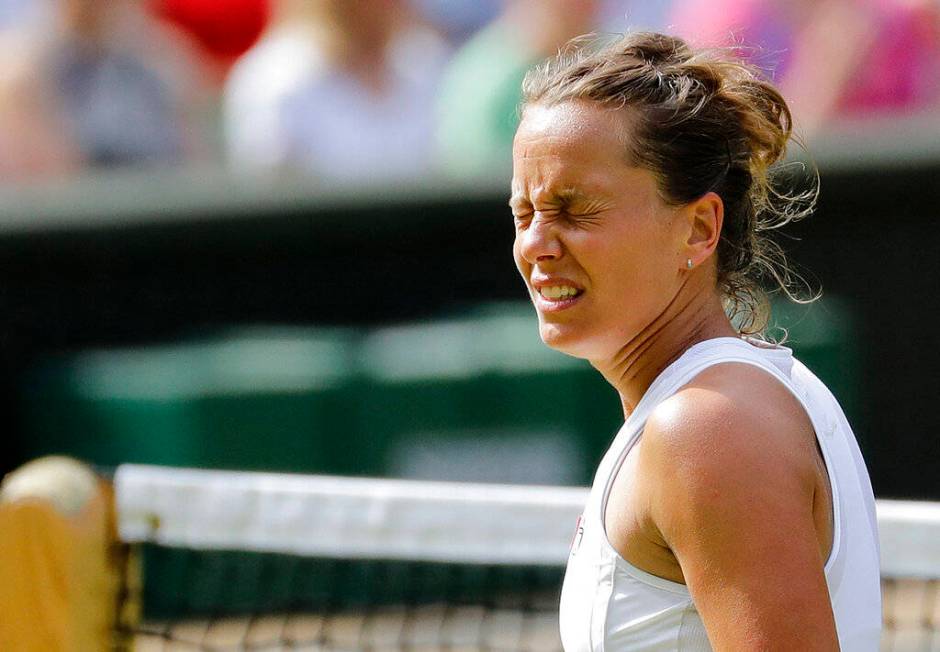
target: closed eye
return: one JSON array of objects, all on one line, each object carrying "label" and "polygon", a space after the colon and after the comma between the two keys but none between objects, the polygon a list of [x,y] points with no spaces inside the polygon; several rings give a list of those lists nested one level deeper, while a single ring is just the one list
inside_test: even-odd
[{"label": "closed eye", "polygon": [[[542,222],[549,223],[560,220],[566,223],[582,225],[594,224],[600,220],[600,216],[597,212],[587,213],[573,213],[568,211],[553,210],[540,212]],[[513,215],[514,223],[519,227],[527,227],[532,220],[535,214],[533,211],[526,213],[516,213]]]},{"label": "closed eye", "polygon": [[586,213],[574,213],[568,212],[566,216],[567,221],[572,224],[578,226],[593,226],[601,221],[601,216],[598,212]]}]

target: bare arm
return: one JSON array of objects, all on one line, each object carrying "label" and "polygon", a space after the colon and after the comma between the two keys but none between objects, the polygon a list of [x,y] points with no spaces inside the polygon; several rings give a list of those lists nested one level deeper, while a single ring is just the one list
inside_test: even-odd
[{"label": "bare arm", "polygon": [[818,487],[818,461],[810,420],[785,388],[760,369],[738,370],[731,376],[706,372],[701,379],[659,407],[647,425],[638,461],[641,477],[654,479],[647,485],[650,517],[664,542],[675,556],[715,651],[779,650],[828,651],[840,649],[824,572],[824,560],[813,515],[814,495]]}]

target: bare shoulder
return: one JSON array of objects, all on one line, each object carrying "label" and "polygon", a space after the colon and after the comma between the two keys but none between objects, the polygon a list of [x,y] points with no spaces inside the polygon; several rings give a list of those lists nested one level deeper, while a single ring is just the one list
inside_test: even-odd
[{"label": "bare shoulder", "polygon": [[648,446],[680,457],[674,461],[680,461],[688,454],[693,454],[695,463],[720,462],[726,455],[737,459],[742,456],[774,457],[774,466],[815,454],[815,439],[812,423],[801,404],[782,383],[762,369],[744,363],[725,363],[707,369],[656,408],[649,417],[643,433]]},{"label": "bare shoulder", "polygon": [[681,507],[675,500],[689,501],[688,508],[697,509],[714,500],[727,508],[735,504],[772,507],[788,501],[810,504],[819,474],[819,462],[813,426],[801,404],[778,380],[760,368],[740,363],[726,363],[709,368],[655,409],[646,423],[639,459],[644,475],[657,485],[655,491],[670,510]]},{"label": "bare shoulder", "polygon": [[713,366],[656,408],[644,430],[637,452],[637,476],[642,478],[642,500],[652,534],[673,553],[715,649],[838,649],[836,633],[824,571],[824,560],[830,544],[829,513],[825,481],[811,421],[798,400],[781,383],[764,370],[737,362]]}]

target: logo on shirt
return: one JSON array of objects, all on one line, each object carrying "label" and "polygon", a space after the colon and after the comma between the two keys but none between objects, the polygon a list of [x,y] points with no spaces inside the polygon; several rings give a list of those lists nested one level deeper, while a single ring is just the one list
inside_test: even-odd
[{"label": "logo on shirt", "polygon": [[577,519],[575,531],[571,544],[569,552],[569,556],[575,555],[581,543],[584,534],[583,519],[583,515],[579,515]]}]

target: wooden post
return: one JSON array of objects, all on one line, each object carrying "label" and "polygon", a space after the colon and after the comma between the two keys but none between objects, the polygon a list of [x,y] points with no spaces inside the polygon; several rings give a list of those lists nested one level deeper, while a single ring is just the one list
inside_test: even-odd
[{"label": "wooden post", "polygon": [[112,488],[81,462],[63,457],[49,457],[30,462],[7,476],[0,487],[0,649],[22,652],[81,652],[110,651],[125,645],[117,634],[118,603],[122,588],[123,558],[116,538]]}]

